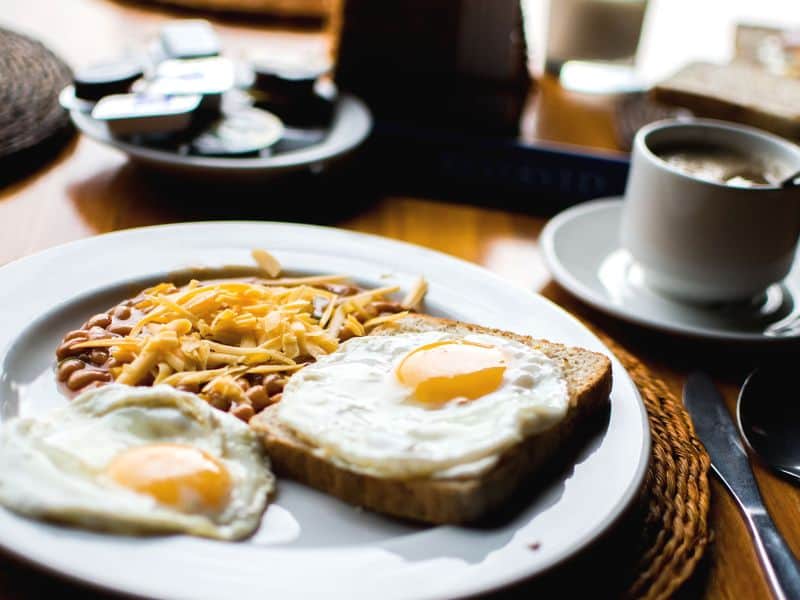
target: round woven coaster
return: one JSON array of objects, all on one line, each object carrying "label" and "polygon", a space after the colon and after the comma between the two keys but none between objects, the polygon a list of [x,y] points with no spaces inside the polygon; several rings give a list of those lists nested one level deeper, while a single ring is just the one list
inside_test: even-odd
[{"label": "round woven coaster", "polygon": [[663,381],[654,376],[642,363],[615,341],[592,325],[586,323],[615,354],[638,387],[648,414],[652,443],[650,463],[640,497],[643,519],[640,542],[637,554],[640,558],[635,568],[625,595],[631,598],[661,599],[670,597],[691,575],[704,553],[709,542],[708,516],[710,492],[707,476],[710,459],[695,434],[691,420],[682,403],[669,389]]},{"label": "round woven coaster", "polygon": [[23,35],[0,28],[0,86],[0,162],[6,171],[9,162],[30,162],[42,158],[53,150],[54,143],[65,141],[72,131],[68,115],[58,102],[58,94],[72,79],[70,68],[42,44]]}]

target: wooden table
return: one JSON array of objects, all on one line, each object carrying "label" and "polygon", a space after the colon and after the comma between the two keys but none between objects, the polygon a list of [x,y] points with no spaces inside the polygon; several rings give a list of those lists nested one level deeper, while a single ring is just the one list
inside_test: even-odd
[{"label": "wooden table", "polygon": [[[607,329],[668,383],[673,391],[679,394],[687,371],[700,368],[712,372],[731,406],[741,381],[755,357],[745,350],[692,344],[650,333],[614,322],[586,308],[549,280],[536,240],[546,219],[468,206],[407,197],[382,197],[350,216],[333,218],[331,224],[413,242],[481,264],[504,277],[538,291]],[[83,137],[70,144],[51,166],[0,191],[0,264],[62,242],[129,227],[209,217],[202,205],[214,203],[220,192],[217,188],[195,191],[191,203],[181,198],[181,188],[163,186],[160,180],[145,176],[117,153]],[[38,36],[75,66],[118,52],[121,43],[134,44],[152,35],[163,20],[178,15],[106,0],[4,0],[1,23]],[[685,596],[716,598],[764,598],[768,592],[740,516],[722,487],[714,480],[711,519],[714,537],[705,562],[683,592]],[[527,136],[611,148],[615,145],[609,102],[566,94],[552,81],[542,82]],[[35,598],[68,593],[86,597],[84,589],[29,568],[11,559],[0,557],[0,600]],[[275,24],[238,24],[228,21],[218,24],[229,49],[251,44],[278,47],[300,46],[324,53],[325,41],[319,36],[297,31],[275,30]],[[800,492],[757,466],[753,466],[770,511],[795,552],[800,554]],[[265,191],[245,190],[236,202],[254,207],[251,214],[269,218],[270,208],[257,209],[265,200]],[[553,585],[575,578],[568,565]]]}]

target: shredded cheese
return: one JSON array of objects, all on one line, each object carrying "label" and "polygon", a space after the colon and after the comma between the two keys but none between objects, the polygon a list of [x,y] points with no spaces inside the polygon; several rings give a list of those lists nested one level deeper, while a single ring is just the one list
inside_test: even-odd
[{"label": "shredded cheese", "polygon": [[423,277],[419,277],[415,283],[414,287],[409,291],[401,303],[404,309],[418,310],[426,293],[427,293],[428,285],[426,281]]},{"label": "shredded cheese", "polygon": [[[236,382],[240,377],[278,375],[287,376],[323,355],[335,351],[341,340],[366,334],[375,326],[404,316],[408,311],[390,314],[376,306],[390,301],[390,295],[400,290],[396,285],[360,291],[348,296],[336,294],[321,285],[348,281],[344,275],[276,278],[282,270],[278,261],[267,252],[257,250],[252,253],[260,269],[272,279],[201,281],[194,280],[180,288],[166,281],[143,291],[134,307],[144,314],[133,327],[129,335],[87,340],[75,345],[76,348],[106,348],[117,364],[110,370],[117,382],[132,385],[159,383],[193,388],[210,401],[224,397],[234,403],[244,402],[247,386]],[[423,280],[406,296],[417,305],[425,291]]]},{"label": "shredded cheese", "polygon": [[251,252],[253,258],[260,268],[271,278],[275,278],[281,273],[281,266],[277,259],[263,249],[256,249]]}]

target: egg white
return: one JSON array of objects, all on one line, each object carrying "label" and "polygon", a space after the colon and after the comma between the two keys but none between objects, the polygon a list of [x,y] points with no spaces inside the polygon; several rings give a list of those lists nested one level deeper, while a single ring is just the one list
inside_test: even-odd
[{"label": "egg white", "polygon": [[[501,337],[485,334],[462,335],[446,332],[424,332],[354,338],[344,343],[335,351],[293,375],[285,388],[277,413],[278,419],[302,439],[315,446],[318,454],[358,471],[381,477],[404,478],[448,474],[470,465],[486,465],[506,449],[528,436],[548,428],[564,417],[570,400],[560,364],[527,345]],[[440,407],[425,406],[414,400],[412,390],[398,382],[395,369],[406,354],[420,347],[445,340],[462,340],[496,347],[504,353],[507,366],[500,387],[491,393],[467,402],[450,402]]]},{"label": "egg white", "polygon": [[[20,513],[39,518],[122,533],[181,532],[221,539],[237,539],[252,533],[258,525],[275,481],[259,441],[246,425],[231,415],[218,411],[193,394],[178,391],[169,386],[143,387],[110,385],[83,393],[67,405],[41,416],[13,419],[0,428],[0,504]],[[121,486],[105,475],[104,468],[123,450],[139,446],[165,443],[189,445],[207,452],[225,466],[232,480],[232,491],[225,507],[213,514],[188,514]]]}]

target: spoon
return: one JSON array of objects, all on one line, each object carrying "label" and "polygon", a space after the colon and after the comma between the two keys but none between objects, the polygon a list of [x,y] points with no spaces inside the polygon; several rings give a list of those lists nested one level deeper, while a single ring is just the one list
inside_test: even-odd
[{"label": "spoon", "polygon": [[764,367],[754,370],[746,379],[740,391],[737,403],[737,421],[740,434],[752,451],[768,466],[778,474],[800,485],[800,396],[797,392],[798,375],[796,369],[776,366],[772,367]]},{"label": "spoon", "polygon": [[785,189],[790,188],[800,187],[800,171],[797,171],[788,177],[787,177],[780,182],[780,187]]}]

